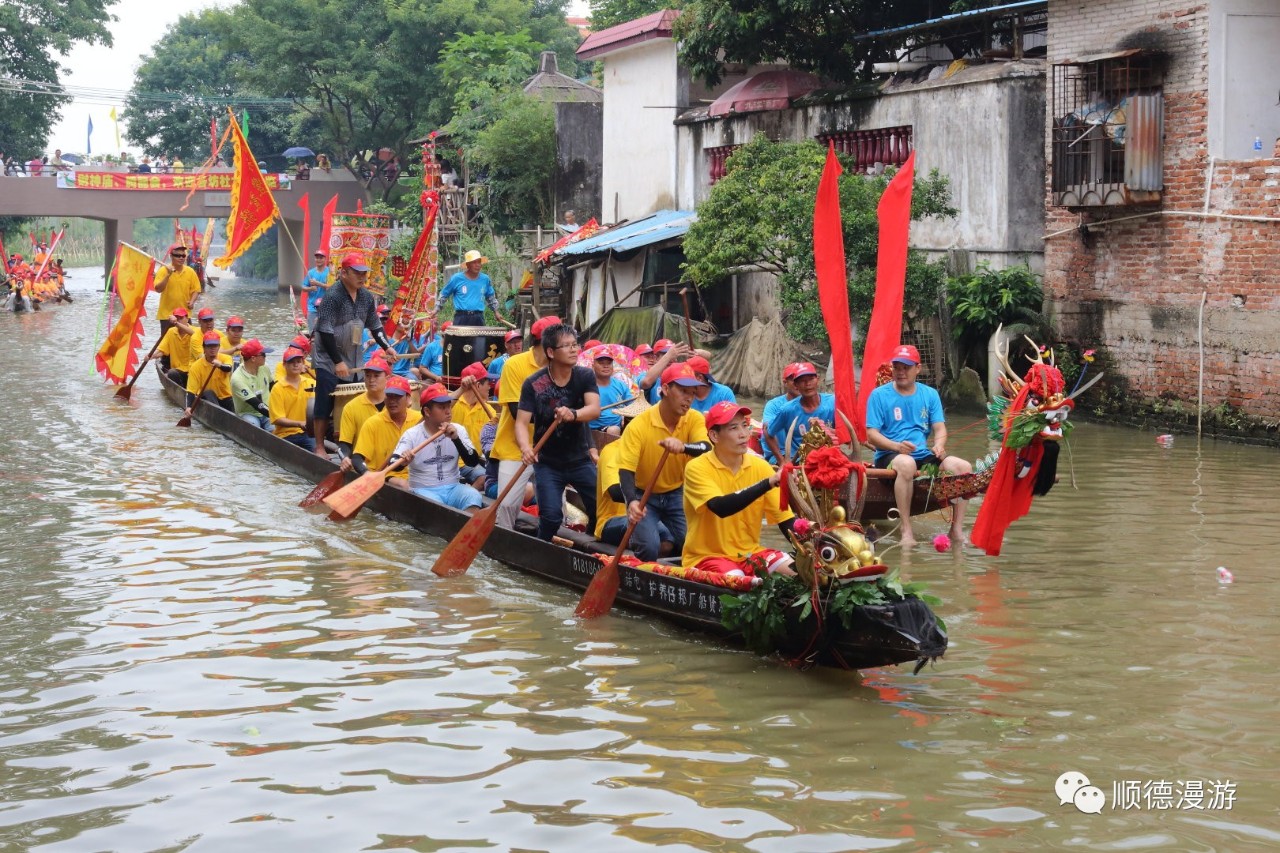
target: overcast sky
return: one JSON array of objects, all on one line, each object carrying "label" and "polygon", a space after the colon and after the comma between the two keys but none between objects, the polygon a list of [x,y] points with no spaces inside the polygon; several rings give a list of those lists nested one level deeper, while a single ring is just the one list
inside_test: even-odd
[{"label": "overcast sky", "polygon": [[[63,62],[68,71],[61,79],[65,86],[113,90],[116,94],[110,97],[78,98],[62,108],[60,120],[53,126],[48,147],[50,154],[56,148],[69,152],[83,153],[86,149],[88,120],[93,122],[92,148],[95,153],[117,153],[114,130],[109,114],[113,104],[121,111],[124,95],[132,86],[134,73],[143,58],[162,37],[167,28],[185,14],[213,6],[226,7],[235,4],[229,0],[120,0],[109,10],[119,19],[109,25],[115,42],[113,47],[77,45]],[[570,2],[571,14],[586,14],[586,0]],[[121,123],[121,146],[137,155],[140,151],[124,143],[125,125]]]}]

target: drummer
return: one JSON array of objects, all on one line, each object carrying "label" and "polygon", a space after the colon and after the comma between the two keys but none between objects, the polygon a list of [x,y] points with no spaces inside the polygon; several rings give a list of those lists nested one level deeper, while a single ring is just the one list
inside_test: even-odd
[{"label": "drummer", "polygon": [[491,308],[498,321],[509,327],[515,325],[502,316],[490,277],[481,271],[481,267],[487,260],[478,250],[471,250],[466,253],[463,260],[464,269],[454,274],[439,295],[441,303],[453,298],[454,316],[453,321],[460,326],[485,326],[485,305]]}]

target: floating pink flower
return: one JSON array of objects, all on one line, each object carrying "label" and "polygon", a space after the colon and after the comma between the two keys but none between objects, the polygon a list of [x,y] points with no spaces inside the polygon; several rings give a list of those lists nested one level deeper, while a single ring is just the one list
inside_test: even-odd
[{"label": "floating pink flower", "polygon": [[1083,352],[1082,355],[1083,360],[1087,363],[1092,363],[1095,358],[1095,349],[1088,349]]},{"label": "floating pink flower", "polygon": [[933,538],[933,545],[938,552],[946,552],[950,550],[952,544],[950,537],[946,534],[940,534]]}]

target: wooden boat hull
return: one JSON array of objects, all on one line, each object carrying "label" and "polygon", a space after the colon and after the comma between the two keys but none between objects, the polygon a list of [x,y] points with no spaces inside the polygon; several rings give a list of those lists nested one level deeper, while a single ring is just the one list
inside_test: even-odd
[{"label": "wooden boat hull", "polygon": [[[911,598],[899,607],[867,607],[850,630],[836,623],[820,628],[812,616],[793,630],[780,652],[793,655],[803,654],[819,663],[861,669],[915,661],[924,662],[942,656],[948,641],[924,603]],[[656,616],[681,627],[714,637],[732,639],[732,633],[721,624],[721,595],[728,591],[685,579],[621,566],[618,607]],[[485,555],[519,570],[582,591],[603,564],[589,553],[562,547],[516,531],[496,527],[482,551]],[[194,413],[195,420],[252,452],[313,484],[336,470],[336,464],[274,436],[215,405],[201,404]],[[399,489],[380,490],[366,505],[370,510],[444,540],[455,536],[470,516]],[[185,391],[157,368],[165,393],[176,406],[183,407]]]}]

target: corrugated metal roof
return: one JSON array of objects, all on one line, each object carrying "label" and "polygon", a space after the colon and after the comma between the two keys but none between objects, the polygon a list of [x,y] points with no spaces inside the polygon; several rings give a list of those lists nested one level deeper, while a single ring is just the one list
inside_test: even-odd
[{"label": "corrugated metal roof", "polygon": [[671,37],[673,23],[680,13],[675,10],[663,10],[590,34],[579,47],[576,54],[579,59],[593,59],[635,44],[654,39]]},{"label": "corrugated metal roof", "polygon": [[663,210],[645,218],[619,226],[582,241],[568,245],[558,253],[559,257],[588,255],[610,251],[621,252],[653,244],[684,235],[697,217],[694,211]]}]

